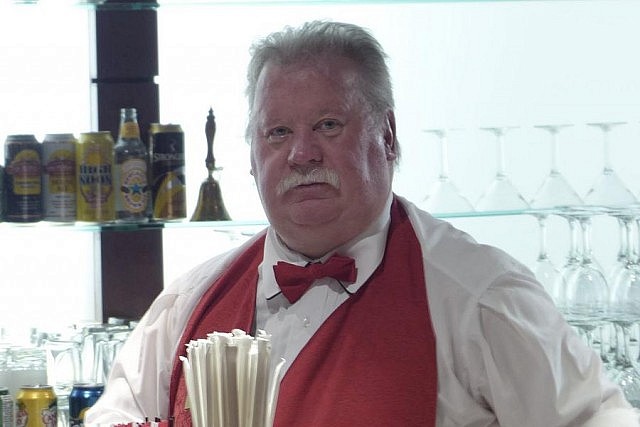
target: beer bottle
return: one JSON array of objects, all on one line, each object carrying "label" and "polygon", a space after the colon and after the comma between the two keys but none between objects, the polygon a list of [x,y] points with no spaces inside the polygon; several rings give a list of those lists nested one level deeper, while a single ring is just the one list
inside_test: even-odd
[{"label": "beer bottle", "polygon": [[149,187],[148,182],[148,157],[146,148],[141,139],[139,127],[137,120],[137,112],[135,108],[122,108],[121,113],[119,134],[114,149],[114,160],[115,166],[114,177],[116,220],[120,222],[143,222],[148,220]]}]

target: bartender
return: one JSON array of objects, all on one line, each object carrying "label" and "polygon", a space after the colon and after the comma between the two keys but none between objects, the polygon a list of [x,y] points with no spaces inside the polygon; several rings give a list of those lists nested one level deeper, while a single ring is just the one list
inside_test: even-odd
[{"label": "bartender", "polygon": [[352,24],[316,21],[269,35],[254,45],[248,71],[249,124],[247,129],[252,173],[270,225],[240,247],[203,263],[166,288],[152,305],[120,353],[102,397],[86,416],[90,425],[142,420],[147,416],[174,417],[177,426],[190,425],[190,410],[185,408],[186,390],[179,356],[185,355],[185,343],[216,331],[264,329],[272,336],[272,357],[286,359],[275,415],[274,426],[366,426],[639,427],[638,412],[626,401],[619,388],[607,379],[600,359],[569,326],[530,271],[501,250],[476,243],[470,236],[421,210],[392,191],[393,174],[400,158],[390,77],[383,49],[367,30]]}]

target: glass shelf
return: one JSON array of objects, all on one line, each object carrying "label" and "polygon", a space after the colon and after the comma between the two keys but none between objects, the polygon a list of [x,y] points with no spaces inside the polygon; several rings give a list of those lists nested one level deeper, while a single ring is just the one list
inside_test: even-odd
[{"label": "glass shelf", "polygon": [[519,2],[532,0],[168,0],[148,1],[142,0],[132,1],[122,0],[118,1],[100,0],[12,0],[11,4],[15,5],[36,6],[52,6],[56,7],[73,6],[93,8],[104,10],[130,10],[153,9],[160,7],[217,6],[285,5],[329,5],[333,4],[344,5],[371,5],[380,4],[385,5],[396,4],[429,3],[509,2]]},{"label": "glass shelf", "polygon": [[[94,232],[154,230],[158,229],[205,228],[223,232],[246,234],[254,234],[268,225],[267,220],[217,221],[192,221],[186,219],[174,221],[151,221],[144,223],[113,223],[51,222],[45,221],[30,223],[4,222],[0,223],[0,230],[10,228],[57,229],[67,229]],[[621,216],[625,214],[635,214],[640,213],[640,204],[617,208],[608,208],[597,206],[581,206],[545,209],[536,209],[472,212],[440,213],[432,216],[442,219],[469,218],[483,218],[513,216],[548,216],[552,215],[565,216],[585,216],[604,215]]]}]

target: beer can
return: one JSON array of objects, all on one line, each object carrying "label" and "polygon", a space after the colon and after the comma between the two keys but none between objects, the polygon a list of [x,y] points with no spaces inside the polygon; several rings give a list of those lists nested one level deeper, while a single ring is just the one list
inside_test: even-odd
[{"label": "beer can", "polygon": [[41,145],[33,135],[8,135],[5,142],[5,175],[6,207],[6,220],[12,222],[38,222],[43,218],[42,199],[42,166]]},{"label": "beer can", "polygon": [[109,131],[80,133],[76,151],[77,207],[77,220],[89,222],[108,222],[115,220],[115,211],[112,170],[113,166],[113,158],[114,140]]},{"label": "beer can", "polygon": [[0,165],[0,221],[4,221],[6,216],[6,202],[5,179],[5,168]]},{"label": "beer can", "polygon": [[47,134],[44,139],[42,148],[43,154],[43,199],[44,219],[48,221],[65,222],[72,222],[76,220],[76,138],[71,134]]},{"label": "beer can", "polygon": [[180,125],[174,124],[162,124],[154,123],[150,125],[149,138],[149,146],[152,192],[153,218],[159,220],[178,220],[186,217],[186,191],[185,176],[184,135]]},{"label": "beer can", "polygon": [[69,404],[70,426],[75,427],[84,426],[84,418],[87,410],[95,404],[104,391],[104,385],[100,384],[84,383],[79,383],[74,385],[69,396]]},{"label": "beer can", "polygon": [[25,427],[49,427],[57,425],[57,398],[52,386],[46,385],[31,385],[29,386],[22,386],[17,395],[16,400],[16,426]]},{"label": "beer can", "polygon": [[14,403],[12,398],[7,387],[0,387],[0,427],[14,427]]}]

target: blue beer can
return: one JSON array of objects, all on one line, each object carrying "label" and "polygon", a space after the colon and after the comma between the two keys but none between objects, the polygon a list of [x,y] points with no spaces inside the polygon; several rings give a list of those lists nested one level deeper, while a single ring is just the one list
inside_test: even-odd
[{"label": "blue beer can", "polygon": [[90,408],[95,404],[104,391],[104,384],[86,383],[76,383],[73,387],[69,397],[69,418],[71,427],[75,427],[84,426],[84,418],[87,411]]}]

